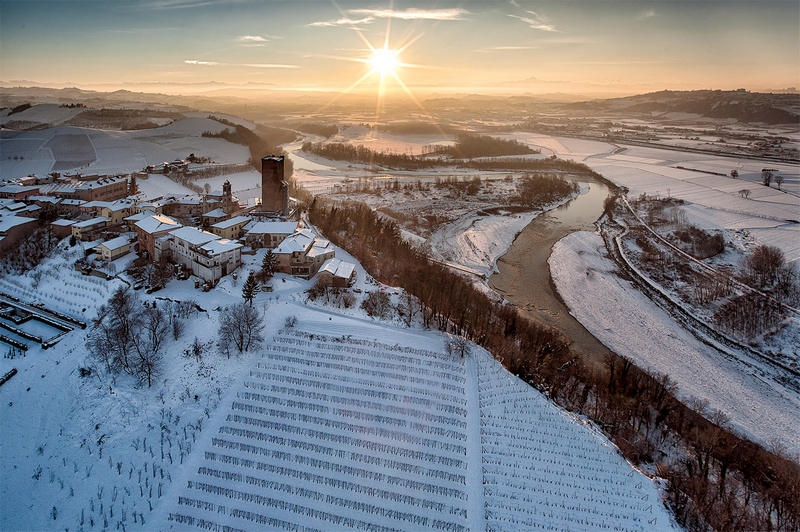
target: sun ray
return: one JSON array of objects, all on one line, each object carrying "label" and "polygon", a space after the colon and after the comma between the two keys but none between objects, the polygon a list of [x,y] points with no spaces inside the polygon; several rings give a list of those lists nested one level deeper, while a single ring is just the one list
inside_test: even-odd
[{"label": "sun ray", "polygon": [[[372,131],[377,126],[382,115],[387,94],[386,82],[390,76],[402,91],[425,116],[431,120],[443,136],[447,136],[436,120],[413,93],[409,86],[402,79],[398,71],[407,68],[425,69],[434,67],[403,62],[399,56],[424,36],[423,32],[407,35],[403,38],[404,42],[395,48],[391,47],[392,16],[386,16],[387,22],[383,37],[383,46],[378,48],[368,39],[360,27],[355,24],[349,24],[351,28],[367,48],[367,57],[361,57],[318,55],[318,57],[327,57],[333,59],[361,63],[368,66],[369,70],[329,102],[326,106],[332,104],[344,95],[353,91],[373,76],[377,76],[375,111]],[[347,15],[336,2],[332,0],[333,4],[343,17]],[[388,12],[392,14],[394,1],[390,0]]]}]

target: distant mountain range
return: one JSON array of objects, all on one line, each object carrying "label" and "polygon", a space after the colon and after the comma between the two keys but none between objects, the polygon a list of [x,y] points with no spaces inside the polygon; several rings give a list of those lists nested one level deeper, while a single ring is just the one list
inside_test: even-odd
[{"label": "distant mountain range", "polygon": [[687,114],[716,119],[728,119],[740,122],[759,122],[769,124],[800,124],[800,93],[759,93],[744,91],[698,90],[700,91],[664,91],[628,97],[565,104],[564,108],[576,111],[607,112],[611,114],[628,113],[645,114],[652,118],[667,118],[676,114]]},{"label": "distant mountain range", "polygon": [[[423,99],[425,107],[432,111],[448,109],[466,111],[512,110],[526,112],[554,109],[576,113],[640,116],[650,119],[666,119],[679,118],[683,115],[703,118],[728,120],[746,123],[783,124],[800,124],[800,93],[789,89],[775,93],[751,92],[741,89],[733,91],[712,90],[678,91],[663,91],[624,97],[600,99],[587,95],[568,94],[561,92],[516,94],[431,94]],[[12,107],[21,103],[67,103],[78,102],[97,107],[110,104],[116,107],[135,106],[170,106],[179,111],[188,109],[223,110],[246,105],[293,106],[328,104],[333,101],[343,104],[358,106],[364,102],[374,105],[374,99],[359,95],[344,95],[328,92],[306,92],[255,87],[246,89],[236,88],[212,88],[204,92],[181,95],[127,91],[101,92],[76,88],[14,87],[0,87],[0,107]]]}]

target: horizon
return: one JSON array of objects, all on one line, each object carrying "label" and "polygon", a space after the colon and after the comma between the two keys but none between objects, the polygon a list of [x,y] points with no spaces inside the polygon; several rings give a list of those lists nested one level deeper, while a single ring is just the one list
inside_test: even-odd
[{"label": "horizon", "polygon": [[416,1],[353,2],[309,1],[151,0],[128,2],[0,0],[0,83],[111,92],[116,90],[192,95],[230,89],[354,94],[412,101],[434,94],[621,96],[671,90],[732,90],[744,88],[753,92],[788,91],[800,84],[800,6],[796,1],[615,1],[525,2],[438,1],[433,7]]}]

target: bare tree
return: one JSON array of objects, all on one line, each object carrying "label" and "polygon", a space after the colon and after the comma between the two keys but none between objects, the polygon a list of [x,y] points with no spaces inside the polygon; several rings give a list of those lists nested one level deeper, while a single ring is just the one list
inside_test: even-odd
[{"label": "bare tree", "polygon": [[171,280],[174,274],[174,267],[175,266],[165,261],[149,264],[145,267],[144,276],[148,284],[152,287],[162,287],[166,285],[169,280]]},{"label": "bare tree", "polygon": [[448,335],[445,344],[445,348],[448,355],[460,355],[463,359],[469,352],[469,342],[463,336],[457,335]]},{"label": "bare tree", "polygon": [[747,199],[751,193],[752,192],[748,189],[742,189],[738,191],[739,194],[742,198]]},{"label": "bare tree", "polygon": [[767,169],[763,170],[761,175],[762,177],[762,184],[765,186],[770,186],[772,179],[774,175],[772,171],[770,170],[765,170]]},{"label": "bare tree", "polygon": [[108,304],[100,308],[87,344],[90,353],[103,362],[108,371],[121,371],[147,381],[149,386],[161,360],[160,349],[168,331],[167,317],[160,309],[145,303],[143,309],[136,293],[126,287],[121,287],[114,292]]},{"label": "bare tree", "polygon": [[262,331],[265,323],[258,311],[251,306],[243,302],[234,304],[227,310],[223,311],[220,316],[220,327],[219,331],[220,347],[228,353],[231,345],[235,346],[240,353],[258,347],[263,341]]},{"label": "bare tree", "polygon": [[784,178],[782,175],[778,175],[774,178],[779,190],[781,190],[781,186],[784,180]]},{"label": "bare tree", "polygon": [[167,335],[169,326],[166,314],[154,304],[153,306],[146,306],[142,316],[142,322],[146,337],[147,346],[155,351],[159,351],[163,342]]},{"label": "bare tree", "polygon": [[731,177],[735,179],[738,178],[739,172],[738,174],[738,170],[734,169],[735,170],[731,170],[730,175]]},{"label": "bare tree", "polygon": [[764,245],[760,245],[753,250],[753,252],[744,259],[744,272],[749,281],[753,282],[759,287],[764,287],[772,284],[778,279],[779,274],[785,263],[785,257],[783,251],[774,246]]}]

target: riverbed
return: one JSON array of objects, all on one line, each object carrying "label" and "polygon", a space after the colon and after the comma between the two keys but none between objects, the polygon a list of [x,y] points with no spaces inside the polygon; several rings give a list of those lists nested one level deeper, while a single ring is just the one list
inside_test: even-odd
[{"label": "riverbed", "polygon": [[[573,342],[572,348],[582,354],[586,354],[597,360],[610,351],[573,317],[556,292],[551,280],[548,259],[555,243],[574,231],[593,231],[595,222],[603,213],[603,204],[609,193],[606,185],[594,179],[581,178],[577,180],[584,190],[588,185],[588,191],[559,207],[538,216],[520,232],[506,254],[497,261],[497,273],[489,277],[489,285],[522,312],[540,322],[558,329]],[[575,275],[586,275],[581,271],[576,271]],[[592,297],[591,293],[584,297]]]}]

